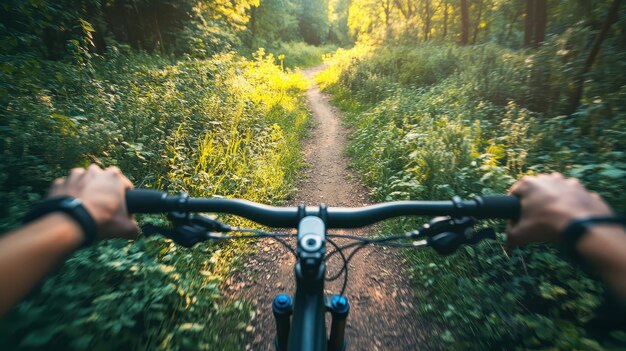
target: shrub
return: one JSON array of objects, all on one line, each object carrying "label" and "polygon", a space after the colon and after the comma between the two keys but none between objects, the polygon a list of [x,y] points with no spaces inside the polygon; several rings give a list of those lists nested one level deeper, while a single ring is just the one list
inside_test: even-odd
[{"label": "shrub", "polygon": [[[624,151],[619,138],[623,136],[625,104],[616,100],[619,91],[594,90],[594,94],[603,93],[581,107],[575,119],[553,116],[545,112],[558,110],[559,100],[550,100],[537,112],[537,96],[546,92],[535,87],[536,59],[549,60],[550,46],[532,55],[503,49],[493,45],[460,48],[446,45],[425,45],[417,47],[356,48],[350,51],[338,51],[328,62],[330,67],[317,78],[346,114],[346,122],[354,128],[349,149],[354,164],[372,190],[373,198],[380,201],[412,199],[431,200],[504,192],[522,174],[557,170],[581,178],[593,189],[603,194],[616,209],[624,209]],[[610,336],[598,337],[585,324],[598,316],[600,306],[608,305],[601,285],[574,266],[557,251],[546,247],[533,247],[508,251],[500,240],[462,249],[452,256],[442,257],[430,251],[407,252],[417,293],[423,303],[418,306],[420,316],[441,327],[440,339],[432,338],[432,346],[449,349],[533,348],[572,349],[602,349],[601,343],[608,348],[625,336],[616,331]],[[551,64],[540,68],[550,72],[550,87],[565,85],[561,66]],[[415,229],[416,223],[404,221],[388,226],[386,231]],[[503,224],[491,223],[502,231]]]},{"label": "shrub", "polygon": [[[204,60],[188,58],[173,63],[163,58],[117,51],[114,56],[90,58],[82,67],[70,62],[48,62],[21,56],[7,57],[0,70],[3,83],[0,98],[2,109],[2,150],[0,162],[0,195],[12,205],[1,208],[0,221],[3,230],[15,226],[30,202],[40,197],[54,178],[66,175],[69,168],[94,162],[102,166],[118,165],[139,187],[157,188],[174,192],[184,191],[193,196],[235,196],[272,204],[278,203],[291,191],[294,175],[300,164],[299,140],[304,132],[308,115],[302,97],[308,82],[301,76],[285,72],[275,65],[272,57],[259,53],[251,61],[230,53]],[[221,285],[237,266],[241,256],[250,250],[244,242],[221,245],[203,244],[191,249],[182,249],[161,238],[142,238],[132,243],[118,241],[103,243],[75,254],[36,291],[0,322],[0,343],[7,348],[92,349],[240,349],[250,313],[249,305],[241,301],[230,301],[220,294]],[[145,217],[142,221],[161,222],[160,217]]]}]

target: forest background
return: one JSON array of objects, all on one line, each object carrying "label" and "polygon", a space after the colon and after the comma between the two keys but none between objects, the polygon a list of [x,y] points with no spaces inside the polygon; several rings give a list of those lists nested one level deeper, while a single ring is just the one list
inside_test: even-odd
[{"label": "forest background", "polygon": [[[3,231],[15,227],[31,202],[40,198],[52,180],[67,173],[68,168],[93,163],[119,166],[137,185],[200,196],[227,195],[276,205],[290,196],[301,163],[300,140],[306,132],[308,116],[303,96],[309,82],[295,68],[320,64],[324,54],[328,68],[316,78],[346,115],[345,122],[354,129],[349,153],[376,201],[403,199],[434,199],[504,192],[521,175],[555,170],[578,178],[605,197],[618,210],[626,210],[626,74],[626,17],[622,1],[474,0],[60,0],[7,0],[0,3],[0,197],[0,226]],[[1,321],[0,340],[14,349],[149,349],[242,349],[252,312],[248,302],[225,299],[221,290],[250,249],[247,244],[205,244],[185,250],[162,238],[150,237],[131,242],[113,241],[80,251]],[[414,311],[441,331],[426,346],[437,349],[497,348],[614,349],[626,344],[626,334],[612,318],[617,307],[600,283],[556,250],[544,247],[507,250],[501,242],[479,245],[443,259],[429,252],[406,253],[418,295],[423,302]],[[414,228],[415,222],[400,221],[390,224],[384,231]],[[161,217],[144,217],[142,222],[163,222]]]}]

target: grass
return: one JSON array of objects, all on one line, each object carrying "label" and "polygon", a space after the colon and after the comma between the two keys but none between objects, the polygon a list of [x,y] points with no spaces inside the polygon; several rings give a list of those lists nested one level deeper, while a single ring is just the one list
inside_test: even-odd
[{"label": "grass", "polygon": [[[284,71],[275,64],[273,57],[258,53],[250,61],[233,53],[217,55],[209,59],[184,58],[175,62],[158,56],[113,51],[108,57],[93,57],[83,63],[38,61],[16,56],[3,61],[3,76],[13,84],[2,90],[0,97],[5,108],[0,173],[0,193],[12,206],[3,208],[0,218],[4,230],[15,226],[31,201],[40,197],[54,178],[65,175],[69,168],[94,162],[103,166],[117,165],[140,187],[188,193],[192,196],[215,196],[237,197],[268,204],[279,204],[291,191],[295,175],[301,164],[300,139],[306,129],[308,116],[303,97],[309,82],[301,75]],[[242,267],[242,256],[251,251],[249,244],[240,242],[226,244],[204,243],[190,249],[181,248],[161,237],[142,237],[133,242],[111,241],[77,252],[24,301],[0,321],[0,343],[9,349],[174,349],[231,350],[243,348],[246,326],[250,318],[250,306],[244,301],[233,301],[221,294],[223,285],[233,271]],[[157,216],[143,216],[141,222],[164,224],[164,218]],[[233,225],[243,222],[229,219]]]},{"label": "grass", "polygon": [[260,48],[254,52],[246,52],[244,56],[252,57],[257,53],[267,54],[274,58],[276,64],[285,69],[303,69],[316,66],[322,64],[324,56],[330,54],[336,50],[338,46],[331,44],[326,44],[319,46],[310,45],[303,42],[281,42],[276,44],[270,45],[264,48]]},{"label": "grass", "polygon": [[[361,174],[376,201],[407,200],[436,200],[504,192],[521,175],[555,170],[580,177],[589,186],[600,193],[617,209],[624,209],[623,180],[613,177],[624,172],[625,154],[620,140],[626,115],[624,102],[611,104],[611,111],[598,111],[593,99],[587,97],[575,120],[558,117],[559,97],[542,89],[561,91],[568,84],[555,57],[558,45],[546,44],[539,53],[516,52],[493,45],[458,47],[451,45],[424,44],[417,47],[391,46],[377,48],[362,46],[349,50],[340,50],[328,60],[329,67],[317,77],[323,89],[333,95],[334,102],[343,110],[346,121],[353,129],[348,151],[355,167]],[[546,247],[532,247],[507,251],[504,245],[504,234],[499,234],[500,240],[458,250],[453,256],[441,257],[431,251],[407,252],[416,291],[422,303],[415,309],[420,318],[443,327],[441,335],[428,339],[431,347],[449,349],[536,348],[559,349],[611,349],[624,340],[624,333],[607,327],[600,334],[586,323],[603,318],[602,306],[613,306],[601,284],[588,276],[556,250]],[[599,101],[615,101],[618,94],[609,86],[595,85],[587,91]],[[534,71],[528,62],[544,62],[541,71],[550,70],[554,80],[542,81],[541,87],[535,86]],[[597,82],[606,81],[621,68],[608,65],[592,79]],[[390,232],[414,229],[419,223],[404,221],[390,226]],[[592,121],[603,124],[590,136],[587,127]],[[505,223],[489,223],[502,233]],[[554,100],[538,99],[549,94]],[[608,171],[593,174],[591,169]]]}]

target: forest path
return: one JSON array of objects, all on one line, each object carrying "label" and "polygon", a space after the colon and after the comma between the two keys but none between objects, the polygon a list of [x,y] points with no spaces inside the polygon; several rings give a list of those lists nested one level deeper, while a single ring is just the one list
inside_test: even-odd
[{"label": "forest path", "polygon": [[[404,273],[402,260],[393,249],[368,248],[360,251],[350,263],[348,284],[346,295],[351,305],[346,331],[348,350],[414,350],[423,348],[424,340],[428,335],[424,325],[416,317],[414,312],[416,300],[409,282],[408,274]],[[304,156],[308,167],[303,171],[297,193],[288,205],[306,204],[313,205],[324,203],[330,206],[361,206],[368,203],[367,192],[353,172],[347,168],[349,160],[344,156],[347,132],[340,122],[339,113],[329,102],[329,98],[313,81],[314,74],[322,70],[323,65],[302,71],[313,82],[306,95],[308,105],[314,120],[314,126],[310,131],[304,146]],[[253,302],[256,314],[248,328],[247,350],[273,350],[275,323],[272,316],[271,303],[276,294],[285,292],[291,294],[296,291],[293,271],[294,259],[278,242],[265,240],[258,243],[258,253],[246,259],[244,272],[233,278],[229,285],[233,295]],[[342,279],[326,284],[326,294],[334,294],[340,291]],[[339,261],[334,258],[329,263],[329,272],[334,273],[339,267]],[[370,226],[369,230],[355,230],[351,234],[366,235],[374,231]],[[346,231],[331,231],[340,234]]]}]

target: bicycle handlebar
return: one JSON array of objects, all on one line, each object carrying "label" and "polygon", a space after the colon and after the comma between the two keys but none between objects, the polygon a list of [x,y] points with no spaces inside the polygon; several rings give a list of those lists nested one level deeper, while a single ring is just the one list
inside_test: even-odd
[{"label": "bicycle handlebar", "polygon": [[[468,216],[484,219],[488,218],[499,219],[518,219],[521,209],[521,204],[517,197],[501,195],[490,195],[467,200],[456,198],[450,201],[399,201],[383,203],[357,208],[328,207],[325,216],[327,228],[356,228],[366,226],[387,219],[403,216],[451,216],[455,217]],[[278,228],[297,228],[300,218],[307,216],[323,216],[321,208],[316,206],[298,207],[277,207],[260,204],[244,200],[216,198],[189,198],[183,195],[171,196],[162,191],[143,189],[127,190],[126,197],[128,213],[200,212],[210,212],[237,215],[266,226]]]}]

